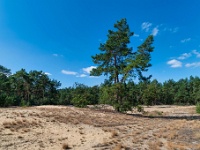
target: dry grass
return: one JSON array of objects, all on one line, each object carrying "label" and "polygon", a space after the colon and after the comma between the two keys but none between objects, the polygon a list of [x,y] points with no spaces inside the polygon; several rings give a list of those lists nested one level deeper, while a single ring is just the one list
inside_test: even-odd
[{"label": "dry grass", "polygon": [[23,139],[23,136],[19,135],[18,137],[19,139]]},{"label": "dry grass", "polygon": [[161,116],[165,114],[161,111],[152,111],[150,112],[145,112],[144,114],[145,116],[154,117]]},{"label": "dry grass", "polygon": [[139,142],[139,139],[136,137],[135,136],[132,140],[132,144],[133,143],[135,144]]},{"label": "dry grass", "polygon": [[117,136],[118,136],[118,132],[114,130],[112,131],[111,132],[111,137],[113,138]]},{"label": "dry grass", "polygon": [[112,149],[114,150],[121,150],[123,148],[122,144],[119,144]]},{"label": "dry grass", "polygon": [[185,150],[189,148],[184,145],[179,143],[169,142],[167,144],[168,149],[173,150]]},{"label": "dry grass", "polygon": [[85,133],[83,131],[79,131],[79,133],[83,135]]},{"label": "dry grass", "polygon": [[[7,120],[2,122],[2,127],[0,130],[0,136],[6,133],[2,130],[11,131],[11,133],[8,132],[11,136],[18,132],[23,134],[20,136],[16,136],[17,139],[21,141],[26,139],[26,133],[31,133],[35,129],[45,127],[45,125],[62,124],[72,124],[76,129],[76,133],[82,138],[78,139],[80,145],[84,146],[84,145],[88,144],[87,135],[88,134],[86,130],[79,126],[80,124],[89,125],[94,127],[101,128],[105,133],[109,134],[107,139],[103,142],[93,143],[92,149],[116,149],[114,150],[123,149],[127,149],[120,144],[122,143],[128,147],[136,149],[141,149],[141,147],[154,150],[161,149],[200,149],[200,130],[199,132],[200,124],[200,120],[197,119],[193,120],[178,118],[173,119],[165,117],[166,114],[169,115],[169,113],[162,113],[162,111],[157,111],[147,112],[144,116],[140,115],[132,115],[120,114],[113,111],[106,111],[99,109],[83,109],[66,107],[60,109],[54,107],[50,108],[46,108],[44,109],[38,108],[38,112],[35,108],[32,112],[24,108],[23,111],[15,112],[11,115],[7,111]],[[63,135],[56,139],[52,136],[50,140],[48,137],[47,141],[42,141],[39,145],[42,149],[46,149],[47,143],[52,144],[63,142],[69,143],[70,137]],[[62,147],[64,149],[68,149],[70,148],[68,144],[63,144]],[[66,134],[70,134],[73,129],[69,129],[71,130],[66,130]],[[77,149],[77,145],[71,144],[73,148]],[[39,133],[34,135],[42,135],[43,131]]]},{"label": "dry grass", "polygon": [[8,121],[4,121],[3,124],[4,128],[8,128],[9,129],[13,132],[16,132],[20,130],[21,128],[23,132],[29,132],[32,127],[36,126],[38,127],[40,125],[39,122],[38,122],[34,120],[32,121],[28,121],[27,119],[14,119],[16,120]]},{"label": "dry grass", "polygon": [[148,144],[149,150],[160,150],[161,148],[160,143],[158,142],[149,142]]}]

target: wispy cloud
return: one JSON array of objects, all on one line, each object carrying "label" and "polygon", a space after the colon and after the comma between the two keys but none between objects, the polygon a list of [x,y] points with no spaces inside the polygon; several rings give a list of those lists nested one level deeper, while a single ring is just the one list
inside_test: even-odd
[{"label": "wispy cloud", "polygon": [[175,59],[173,59],[167,62],[167,64],[171,66],[169,67],[175,68],[182,67],[182,62],[179,61]]},{"label": "wispy cloud", "polygon": [[186,53],[182,54],[182,55],[178,57],[178,59],[183,60],[188,58],[191,57],[191,53]]},{"label": "wispy cloud", "polygon": [[89,78],[99,78],[99,76],[89,76]]},{"label": "wispy cloud", "polygon": [[79,73],[72,71],[62,70],[61,73],[68,75],[77,75]]},{"label": "wispy cloud", "polygon": [[63,55],[58,54],[54,53],[53,55],[52,53],[52,56],[57,57],[63,57]]},{"label": "wispy cloud", "polygon": [[89,67],[81,69],[86,73],[90,74],[90,73],[92,70],[93,69],[97,67],[95,66],[91,66]]},{"label": "wispy cloud", "polygon": [[53,74],[46,72],[45,72],[44,74],[48,75],[49,76]]},{"label": "wispy cloud", "polygon": [[174,33],[178,32],[179,28],[177,27],[173,28],[170,28],[170,30],[173,34]]},{"label": "wispy cloud", "polygon": [[200,67],[200,62],[196,62],[192,63],[188,63],[184,66],[189,67]]},{"label": "wispy cloud", "polygon": [[192,53],[196,55],[196,57],[200,58],[200,52],[196,51],[198,50],[193,50]]},{"label": "wispy cloud", "polygon": [[142,30],[145,30],[147,33],[152,25],[152,23],[147,22],[143,22],[141,26]]},{"label": "wispy cloud", "polygon": [[[148,32],[151,31],[151,35],[156,36],[158,34],[159,30],[158,27],[162,25],[159,25],[155,27],[153,29],[151,28],[152,27],[152,23],[149,22],[144,22],[142,23],[141,28],[142,28],[142,30],[144,30],[145,32]],[[151,30],[152,29],[152,30]],[[137,36],[137,35],[136,36]]]},{"label": "wispy cloud", "polygon": [[179,28],[178,27],[172,28],[165,27],[164,30],[164,31],[168,31],[169,32],[174,33],[178,32]]},{"label": "wispy cloud", "polygon": [[[95,76],[89,76],[90,73],[92,69],[96,68],[96,66],[89,66],[91,67],[82,68],[82,71],[80,72],[71,71],[67,70],[61,70],[61,73],[67,75],[74,75],[75,77],[82,78],[86,77],[89,78],[98,78]],[[80,73],[83,72],[85,73]]]},{"label": "wispy cloud", "polygon": [[152,34],[154,36],[156,36],[157,35],[159,31],[158,27],[157,27],[153,28],[151,35]]},{"label": "wispy cloud", "polygon": [[53,54],[53,56],[58,57],[58,54]]},{"label": "wispy cloud", "polygon": [[135,32],[133,36],[135,37],[139,37],[139,34],[135,34]]},{"label": "wispy cloud", "polygon": [[76,76],[77,77],[83,78],[88,76],[85,74],[81,74]]},{"label": "wispy cloud", "polygon": [[185,43],[190,41],[191,39],[192,38],[187,38],[182,40],[181,39],[181,43]]}]

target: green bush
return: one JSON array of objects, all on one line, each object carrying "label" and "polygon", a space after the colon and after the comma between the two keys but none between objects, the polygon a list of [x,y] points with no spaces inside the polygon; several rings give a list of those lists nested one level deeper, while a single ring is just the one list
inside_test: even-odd
[{"label": "green bush", "polygon": [[81,108],[85,107],[91,103],[86,99],[88,98],[83,95],[77,95],[75,96],[74,96],[72,100],[72,104],[77,107],[83,107]]},{"label": "green bush", "polygon": [[196,112],[200,114],[200,103],[199,101],[196,105]]},{"label": "green bush", "polygon": [[6,100],[5,105],[6,107],[11,106],[13,106],[15,101],[15,97],[11,96],[7,96],[5,100]]},{"label": "green bush", "polygon": [[5,107],[6,100],[6,96],[7,95],[3,94],[1,95],[0,96],[0,107]]},{"label": "green bush", "polygon": [[28,102],[23,99],[22,98],[20,105],[22,107],[28,107],[29,106],[29,102]]},{"label": "green bush", "polygon": [[113,105],[114,109],[119,111],[120,112],[125,112],[133,110],[132,109],[132,105],[128,102],[126,101],[121,104],[121,105],[116,103]]},{"label": "green bush", "polygon": [[144,107],[143,107],[140,105],[137,106],[137,111],[140,112],[144,112]]},{"label": "green bush", "polygon": [[4,107],[13,106],[15,102],[15,97],[11,96],[7,96],[4,94],[2,95],[0,95],[0,107]]}]

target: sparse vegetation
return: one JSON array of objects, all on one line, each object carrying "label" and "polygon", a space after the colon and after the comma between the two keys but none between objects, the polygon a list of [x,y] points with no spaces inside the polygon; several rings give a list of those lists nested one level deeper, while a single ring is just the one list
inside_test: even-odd
[{"label": "sparse vegetation", "polygon": [[34,120],[33,121],[29,121],[25,119],[23,119],[23,122],[21,119],[17,119],[13,121],[4,121],[3,124],[4,128],[7,128],[14,132],[14,131],[18,132],[21,128],[23,132],[28,132],[30,131],[30,127],[31,128],[38,125],[38,122]]}]

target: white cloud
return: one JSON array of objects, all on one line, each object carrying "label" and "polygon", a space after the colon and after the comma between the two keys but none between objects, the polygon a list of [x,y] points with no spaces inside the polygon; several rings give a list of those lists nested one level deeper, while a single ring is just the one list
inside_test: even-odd
[{"label": "white cloud", "polygon": [[132,36],[136,37],[139,37],[139,34],[135,34]]},{"label": "white cloud", "polygon": [[168,27],[164,28],[164,31],[168,31],[172,33],[174,33],[178,32],[179,28],[178,27],[172,28],[166,28]]},{"label": "white cloud", "polygon": [[174,33],[178,32],[179,28],[177,27],[175,28],[170,28],[170,30],[173,34]]},{"label": "white cloud", "polygon": [[182,55],[178,57],[178,59],[183,60],[187,58],[191,57],[191,53],[186,53],[182,54]]},{"label": "white cloud", "polygon": [[46,72],[45,72],[44,74],[48,75],[49,76],[53,74]]},{"label": "white cloud", "polygon": [[196,57],[200,58],[200,52],[196,51],[198,50],[193,50],[192,53],[196,55]]},{"label": "white cloud", "polygon": [[156,36],[157,35],[159,31],[158,27],[155,27],[152,31],[151,35],[152,34],[154,36]]},{"label": "white cloud", "polygon": [[142,30],[145,30],[147,33],[152,25],[152,23],[147,22],[143,22],[141,26]]},{"label": "white cloud", "polygon": [[184,66],[189,67],[200,67],[200,62],[197,62],[193,63],[188,63]]},{"label": "white cloud", "polygon": [[90,74],[90,73],[92,70],[93,69],[97,67],[95,66],[91,66],[89,67],[81,69],[86,73]]},{"label": "white cloud", "polygon": [[80,78],[87,77],[87,75],[85,74],[81,74],[75,77],[82,77]]},{"label": "white cloud", "polygon": [[69,75],[77,75],[77,72],[70,71],[64,70],[60,71],[64,74]]},{"label": "white cloud", "polygon": [[179,61],[175,59],[173,59],[167,62],[167,64],[171,66],[169,67],[175,68],[182,67],[182,62]]},{"label": "white cloud", "polygon": [[189,38],[181,40],[181,43],[189,42],[191,39],[192,38]]},{"label": "white cloud", "polygon": [[57,54],[51,54],[55,57],[63,57],[63,55]]},{"label": "white cloud", "polygon": [[53,56],[58,57],[58,54],[53,54]]},{"label": "white cloud", "polygon": [[99,76],[89,76],[89,78],[99,78]]}]

